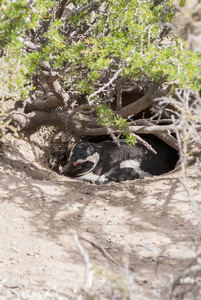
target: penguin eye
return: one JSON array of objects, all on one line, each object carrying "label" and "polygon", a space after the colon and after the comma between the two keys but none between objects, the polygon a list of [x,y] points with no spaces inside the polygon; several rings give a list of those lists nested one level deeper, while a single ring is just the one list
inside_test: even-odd
[{"label": "penguin eye", "polygon": [[86,154],[83,150],[79,150],[79,152],[78,150],[75,156],[77,161],[78,160],[82,160],[86,159]]},{"label": "penguin eye", "polygon": [[86,158],[86,154],[83,153],[83,151],[79,151],[77,152],[72,154],[70,158],[70,161],[76,162],[77,161],[84,161]]},{"label": "penguin eye", "polygon": [[77,153],[77,158],[80,159],[84,159],[84,155],[82,151]]}]

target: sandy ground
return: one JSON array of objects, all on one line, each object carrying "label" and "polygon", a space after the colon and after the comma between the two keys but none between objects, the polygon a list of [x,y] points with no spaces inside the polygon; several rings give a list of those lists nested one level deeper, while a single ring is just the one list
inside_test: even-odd
[{"label": "sandy ground", "polygon": [[[170,173],[162,176],[121,183],[116,183],[99,186],[89,183],[81,182],[56,174],[39,164],[36,158],[36,152],[24,141],[16,139],[12,146],[3,147],[0,158],[0,299],[76,299],[84,286],[86,277],[85,263],[74,239],[75,234],[80,235],[87,240],[79,238],[79,242],[88,252],[94,273],[91,294],[97,294],[103,299],[126,299],[128,291],[132,300],[162,299],[161,292],[172,276],[177,274],[186,267],[199,250],[200,238],[198,230],[197,219],[186,193],[181,183],[181,175],[180,171]],[[189,168],[189,180],[191,189],[198,203],[201,199],[199,195],[198,184],[193,168]],[[85,299],[94,299],[88,295]]]}]

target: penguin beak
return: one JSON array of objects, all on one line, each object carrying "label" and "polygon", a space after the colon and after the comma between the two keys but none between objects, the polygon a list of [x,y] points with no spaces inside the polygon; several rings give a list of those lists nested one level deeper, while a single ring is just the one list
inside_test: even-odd
[{"label": "penguin beak", "polygon": [[68,161],[68,163],[61,169],[60,173],[63,174],[67,173],[70,168],[72,168],[73,164],[73,162],[72,161]]},{"label": "penguin beak", "polygon": [[61,174],[65,174],[65,173],[69,174],[73,173],[78,170],[81,169],[81,163],[79,162],[74,162],[68,159],[68,161],[66,165],[62,168],[60,172]]}]

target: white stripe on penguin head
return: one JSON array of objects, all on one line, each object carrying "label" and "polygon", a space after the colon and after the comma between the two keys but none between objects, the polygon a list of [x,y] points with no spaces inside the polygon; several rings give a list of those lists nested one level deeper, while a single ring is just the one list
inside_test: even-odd
[{"label": "white stripe on penguin head", "polygon": [[94,165],[95,166],[91,169],[92,171],[97,164],[100,158],[100,156],[96,151],[93,155],[89,156],[85,159],[79,159],[75,162],[75,166],[76,165],[80,163],[83,163],[88,161],[93,163]]}]

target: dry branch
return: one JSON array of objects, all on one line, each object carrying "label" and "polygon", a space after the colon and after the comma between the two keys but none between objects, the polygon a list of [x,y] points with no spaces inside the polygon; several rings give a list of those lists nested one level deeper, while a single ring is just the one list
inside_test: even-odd
[{"label": "dry branch", "polygon": [[121,85],[118,85],[117,88],[117,94],[116,105],[116,109],[118,112],[121,108],[122,110],[122,90]]},{"label": "dry branch", "polygon": [[[170,146],[177,150],[178,150],[177,140],[173,136],[168,133],[170,132],[174,132],[174,127],[171,125],[164,125],[158,126],[154,125],[152,126],[129,126],[129,131],[138,134],[153,134]],[[95,136],[106,135],[107,133],[107,129],[105,128],[88,128],[86,126],[82,132],[83,135]],[[113,128],[113,132],[116,134],[123,134],[123,131]]]},{"label": "dry branch", "polygon": [[167,133],[159,132],[160,133],[155,133],[155,137],[156,136],[167,144],[173,148],[178,151],[179,150],[178,145],[177,139],[175,138],[171,135]]},{"label": "dry branch", "polygon": [[18,123],[21,128],[22,131],[30,131],[35,130],[35,131],[40,127],[44,125],[52,125],[56,126],[63,127],[65,126],[66,122],[65,122],[67,114],[65,111],[61,111],[57,110],[59,111],[49,111],[51,112],[43,111],[34,111],[27,115],[20,113],[16,112],[9,116],[13,121]]},{"label": "dry branch", "polygon": [[[103,1],[95,0],[96,1],[91,1],[91,2],[77,9],[74,9],[69,15],[69,17],[74,17],[75,15],[78,16],[83,13],[89,13],[96,9],[100,6]],[[66,19],[66,24],[65,24],[66,26],[69,20],[69,18]]]},{"label": "dry branch", "polygon": [[68,102],[70,98],[68,94],[62,87],[60,83],[59,82],[59,77],[58,73],[52,70],[48,63],[44,63],[41,68],[42,70],[42,74],[44,78],[44,79],[48,86],[50,90],[54,95],[60,102],[60,106],[61,104],[62,106]]},{"label": "dry branch", "polygon": [[74,238],[75,242],[78,249],[84,261],[85,265],[85,280],[84,289],[87,290],[91,288],[92,287],[93,277],[93,270],[92,265],[90,261],[88,252],[83,247],[80,243],[78,237],[76,233],[74,236]]},{"label": "dry branch", "polygon": [[66,5],[67,5],[71,2],[68,0],[61,0],[58,6],[57,10],[55,14],[56,18],[59,19],[61,18],[64,11]]},{"label": "dry branch", "polygon": [[41,47],[41,45],[33,43],[33,42],[25,40],[24,38],[20,37],[19,36],[19,40],[24,43],[25,46],[28,51],[30,50],[34,51],[38,51]]},{"label": "dry branch", "polygon": [[157,154],[157,153],[151,145],[144,140],[139,136],[135,134],[135,136],[139,142],[141,142],[144,146],[145,144],[145,146],[147,149],[155,154]]},{"label": "dry branch", "polygon": [[149,89],[145,95],[138,100],[129,105],[128,105],[121,109],[115,112],[115,113],[120,115],[124,118],[128,118],[129,116],[133,116],[144,110],[149,107],[150,107],[154,100],[156,98],[168,93],[168,92],[159,89],[160,84],[156,83],[154,83]]},{"label": "dry branch", "polygon": [[[147,120],[142,120],[141,123],[144,124],[146,132],[142,132],[134,131],[136,133],[148,133],[153,134],[170,146],[178,151],[179,150],[177,140],[169,133],[174,133],[175,131],[175,126],[174,124],[168,125],[153,125],[153,123],[151,121]],[[178,126],[178,131],[182,130],[182,128]]]},{"label": "dry branch", "polygon": [[80,105],[73,110],[69,115],[69,118],[72,119],[75,114],[88,110],[91,110],[91,106],[87,104],[83,104],[85,105]]},{"label": "dry branch", "polygon": [[[88,116],[83,115],[79,116],[73,116],[69,117],[69,113],[64,110],[53,110],[51,111],[34,111],[26,115],[22,113],[13,113],[10,117],[13,121],[17,122],[21,128],[22,131],[29,131],[36,130],[40,127],[44,125],[51,125],[69,129],[81,135],[95,136],[106,135],[108,134],[108,129],[104,127],[98,128],[94,127],[97,126],[96,119]],[[170,133],[175,131],[174,125],[154,125],[150,122],[144,120],[144,125],[133,126],[129,126],[129,131],[138,134],[153,134],[178,151],[177,141]],[[116,128],[111,128],[114,134],[123,134],[123,131]],[[91,128],[85,125],[89,123],[95,126]],[[178,131],[183,129],[178,127]]]},{"label": "dry branch", "polygon": [[121,67],[123,68],[118,69],[110,80],[96,91],[89,96],[88,98],[88,102],[91,106],[95,101],[94,98],[99,94],[105,90],[107,88],[117,79],[119,75],[125,68],[126,67]]},{"label": "dry branch", "polygon": [[111,261],[115,264],[120,267],[122,267],[120,263],[119,265],[119,261],[118,263],[114,258],[109,255],[103,247],[92,241],[80,235],[79,234],[79,238],[91,244],[94,248],[99,250],[104,257]]},{"label": "dry branch", "polygon": [[27,102],[24,109],[24,112],[27,114],[35,110],[39,111],[43,111],[52,109],[56,109],[57,107],[61,106],[61,102],[58,98],[53,95],[46,99],[40,98],[35,99],[33,102]]},{"label": "dry branch", "polygon": [[[184,284],[195,284],[196,282],[196,277],[198,277],[201,273],[201,265],[197,265],[192,265],[188,268],[187,268],[174,278],[171,282],[168,288],[165,292],[164,298],[162,299],[170,300],[172,299],[173,293],[177,285]],[[184,280],[186,278],[189,280]]]},{"label": "dry branch", "polygon": [[[27,103],[25,107],[25,113],[30,113],[25,116],[15,113],[10,117],[19,124],[22,131],[32,131],[43,125],[51,125],[69,129],[82,136],[93,136],[108,135],[108,127],[99,127],[97,118],[86,114],[93,113],[94,100],[88,101],[92,104],[85,104],[77,106],[70,114],[67,109],[55,110],[58,106],[64,106],[64,102],[69,100],[69,96],[61,86],[58,80],[58,76],[56,72],[51,71],[49,65],[43,65],[43,73],[49,86],[54,90],[54,95],[44,100],[40,98],[35,100],[33,103]],[[175,132],[175,127],[173,124],[165,125],[156,125],[149,120],[145,119],[135,121],[134,126],[132,125],[128,127],[129,132],[136,134],[153,134],[178,151],[178,147],[177,140],[170,134]],[[165,90],[160,89],[158,83],[154,83],[145,95],[135,102],[115,112],[116,115],[120,115],[125,118],[138,113],[150,106],[156,98],[169,92]],[[114,136],[125,133],[117,128],[111,127],[110,130]],[[98,93],[102,91],[103,87],[95,92]],[[178,125],[176,130],[183,130]],[[117,77],[119,74],[115,73]]]}]

